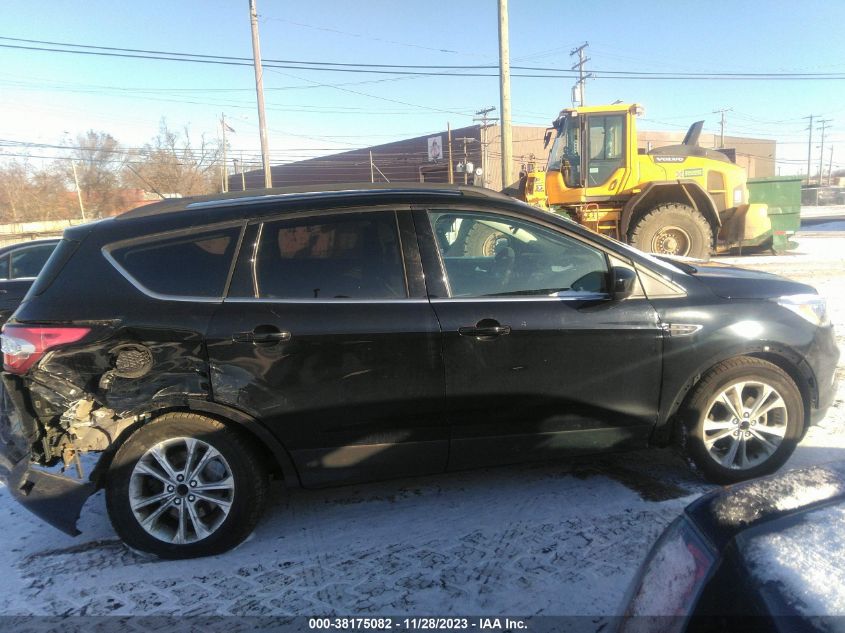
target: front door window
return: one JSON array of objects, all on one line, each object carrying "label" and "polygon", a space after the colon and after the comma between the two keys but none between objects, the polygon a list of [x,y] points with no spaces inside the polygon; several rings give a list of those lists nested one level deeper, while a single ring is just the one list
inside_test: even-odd
[{"label": "front door window", "polygon": [[430,216],[434,233],[445,268],[452,297],[517,296],[560,296],[607,292],[608,265],[605,253],[566,235],[543,226],[501,215],[470,212],[432,212]]}]

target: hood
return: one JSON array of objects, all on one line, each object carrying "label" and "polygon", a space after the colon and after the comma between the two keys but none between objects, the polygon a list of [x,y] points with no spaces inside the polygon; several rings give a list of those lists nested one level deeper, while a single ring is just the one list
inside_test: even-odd
[{"label": "hood", "polygon": [[718,296],[730,299],[769,299],[787,295],[804,294],[818,294],[812,286],[787,279],[771,273],[749,270],[721,264],[696,262],[693,266],[695,272],[685,270],[693,277],[702,283]]}]

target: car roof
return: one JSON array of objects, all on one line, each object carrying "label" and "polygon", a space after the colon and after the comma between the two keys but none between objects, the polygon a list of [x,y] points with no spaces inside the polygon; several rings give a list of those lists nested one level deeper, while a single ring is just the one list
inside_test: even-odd
[{"label": "car roof", "polygon": [[627,258],[641,259],[628,248],[608,240],[560,215],[542,210],[514,197],[482,187],[433,183],[344,183],[339,184],[251,190],[165,200],[133,209],[121,215],[71,227],[65,230],[65,238],[79,241],[96,231],[98,235],[95,241],[100,245],[119,240],[139,237],[143,235],[254,218],[288,212],[311,210],[329,212],[340,207],[354,207],[400,205],[443,205],[448,208],[472,205],[515,213],[527,219],[565,226],[567,230],[594,241],[598,240],[607,248]]},{"label": "car roof", "polygon": [[327,202],[334,201],[344,204],[381,198],[426,199],[438,198],[446,200],[469,199],[483,199],[514,203],[515,199],[504,194],[488,189],[466,185],[453,185],[434,183],[340,183],[329,185],[318,185],[264,189],[256,189],[166,200],[136,208],[120,215],[115,219],[122,220],[155,216],[196,209],[213,209],[238,207],[244,205],[269,204],[282,202],[313,201]]},{"label": "car roof", "polygon": [[28,240],[5,245],[5,246],[0,247],[0,256],[1,256],[13,250],[20,248],[34,246],[47,245],[51,244],[54,245],[61,241],[61,237],[56,237],[54,238],[44,238],[32,240]]}]

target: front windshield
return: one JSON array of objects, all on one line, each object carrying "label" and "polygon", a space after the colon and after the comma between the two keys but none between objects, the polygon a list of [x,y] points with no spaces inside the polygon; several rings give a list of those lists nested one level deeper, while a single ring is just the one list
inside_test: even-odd
[{"label": "front windshield", "polygon": [[569,188],[576,188],[581,186],[580,162],[580,126],[577,117],[565,116],[556,126],[558,134],[551,149],[547,171],[561,171],[565,184]]}]

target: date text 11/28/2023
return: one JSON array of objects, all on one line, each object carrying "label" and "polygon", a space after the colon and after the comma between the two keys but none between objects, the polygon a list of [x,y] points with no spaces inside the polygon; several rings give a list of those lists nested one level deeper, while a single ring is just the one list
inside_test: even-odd
[{"label": "date text 11/28/2023", "polygon": [[472,618],[454,617],[424,617],[402,618],[380,617],[371,618],[363,617],[345,617],[321,618],[317,617],[308,619],[308,630],[372,630],[376,631],[393,630],[426,630],[430,631],[453,630],[473,630],[500,631],[507,630],[511,631],[528,629],[525,620],[518,619],[491,617]]}]

